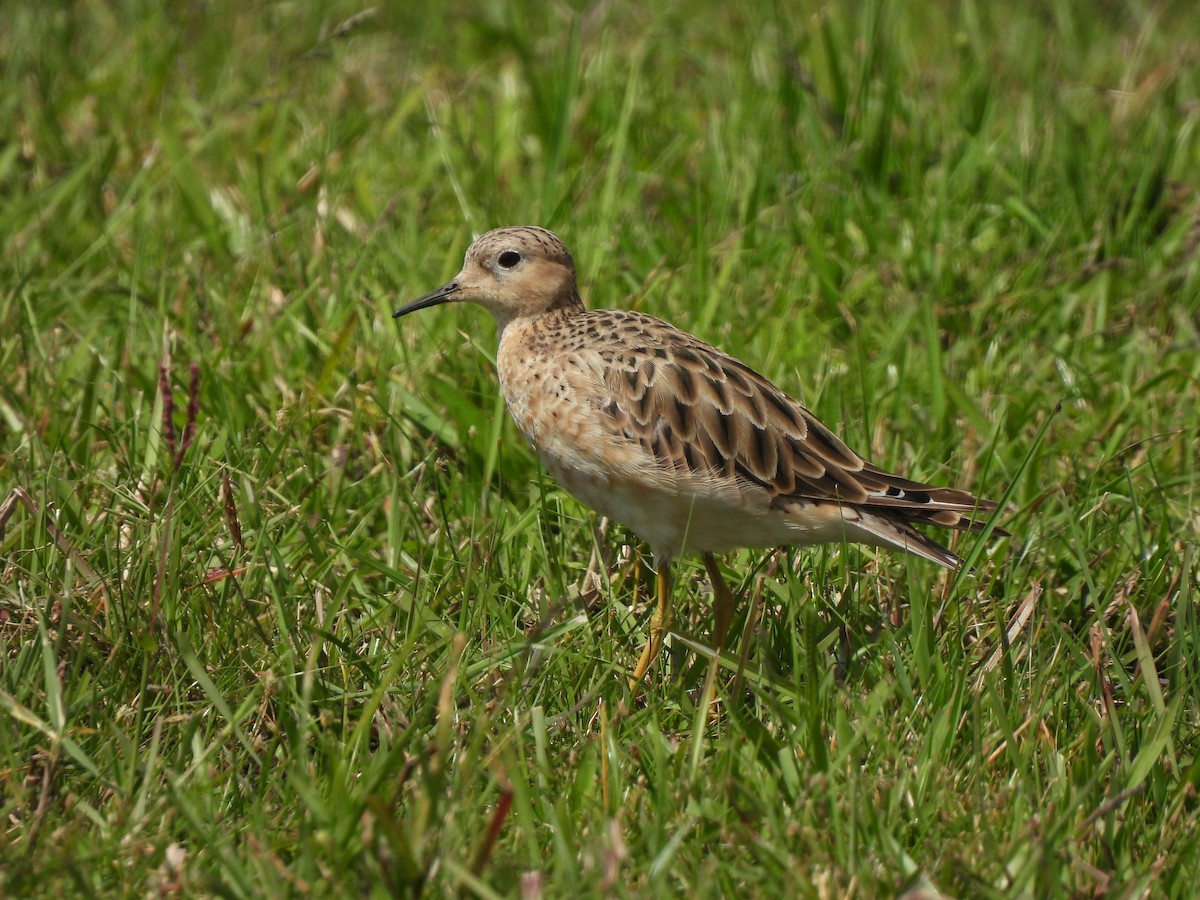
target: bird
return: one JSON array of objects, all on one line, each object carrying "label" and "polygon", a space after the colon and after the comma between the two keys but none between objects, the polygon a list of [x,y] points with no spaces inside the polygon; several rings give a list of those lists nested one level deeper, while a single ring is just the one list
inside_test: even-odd
[{"label": "bird", "polygon": [[[629,682],[637,687],[661,649],[673,615],[671,563],[685,554],[699,554],[713,587],[714,643],[718,654],[724,645],[736,604],[714,556],[736,549],[854,542],[907,552],[954,571],[963,565],[958,555],[913,527],[920,524],[983,532],[999,504],[964,491],[911,480],[869,463],[799,402],[735,357],[661,319],[636,310],[586,308],[580,296],[573,256],[556,234],[535,225],[491,229],[469,245],[461,270],[451,281],[395,310],[394,318],[447,303],[472,302],[490,311],[498,326],[497,373],[509,413],[547,471],[569,493],[610,520],[621,523],[650,545],[656,580],[656,599],[646,640]],[[1008,535],[993,523],[993,534]]]}]

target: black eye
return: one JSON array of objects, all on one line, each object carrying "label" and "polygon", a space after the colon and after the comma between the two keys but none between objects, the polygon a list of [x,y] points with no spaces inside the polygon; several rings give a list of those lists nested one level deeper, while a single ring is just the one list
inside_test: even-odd
[{"label": "black eye", "polygon": [[497,260],[500,266],[507,269],[515,267],[521,260],[521,256],[519,252],[512,250],[507,250],[500,253]]}]

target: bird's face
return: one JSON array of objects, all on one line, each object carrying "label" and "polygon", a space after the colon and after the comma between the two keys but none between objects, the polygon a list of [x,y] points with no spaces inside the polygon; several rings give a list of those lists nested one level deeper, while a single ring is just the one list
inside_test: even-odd
[{"label": "bird's face", "polygon": [[398,318],[416,310],[450,302],[474,302],[489,310],[502,328],[515,319],[542,314],[561,306],[579,304],[573,260],[561,241],[549,231],[532,226],[520,226],[493,230],[481,236],[468,249],[462,270],[452,281],[397,310],[393,316]]}]

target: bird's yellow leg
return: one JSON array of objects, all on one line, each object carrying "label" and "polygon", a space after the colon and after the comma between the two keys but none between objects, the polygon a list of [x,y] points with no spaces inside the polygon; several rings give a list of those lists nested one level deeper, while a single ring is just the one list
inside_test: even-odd
[{"label": "bird's yellow leg", "polygon": [[669,628],[672,616],[670,562],[666,561],[658,564],[656,576],[657,586],[657,604],[650,621],[650,633],[630,682],[630,689],[636,689],[641,682],[648,668],[660,652],[665,632]]}]

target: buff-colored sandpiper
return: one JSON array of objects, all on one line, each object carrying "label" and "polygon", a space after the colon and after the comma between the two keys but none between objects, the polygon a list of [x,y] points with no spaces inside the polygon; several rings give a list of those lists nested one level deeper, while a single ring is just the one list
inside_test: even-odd
[{"label": "buff-colored sandpiper", "polygon": [[466,252],[464,266],[454,280],[394,312],[394,317],[447,302],[470,301],[488,309],[500,326],[497,366],[503,394],[514,420],[554,479],[582,502],[630,528],[651,545],[657,577],[657,604],[651,618],[649,636],[631,679],[636,686],[657,655],[671,620],[670,569],[672,560],[684,552],[700,553],[714,588],[714,645],[721,650],[733,615],[733,599],[712,555],[737,548],[856,542],[906,551],[952,569],[961,565],[958,556],[913,528],[914,523],[980,531],[996,504],[962,491],[912,481],[879,469],[854,452],[808,410],[737,359],[659,319],[633,310],[586,310],[578,292],[573,258],[557,236],[537,226],[494,229],[478,238]]}]

